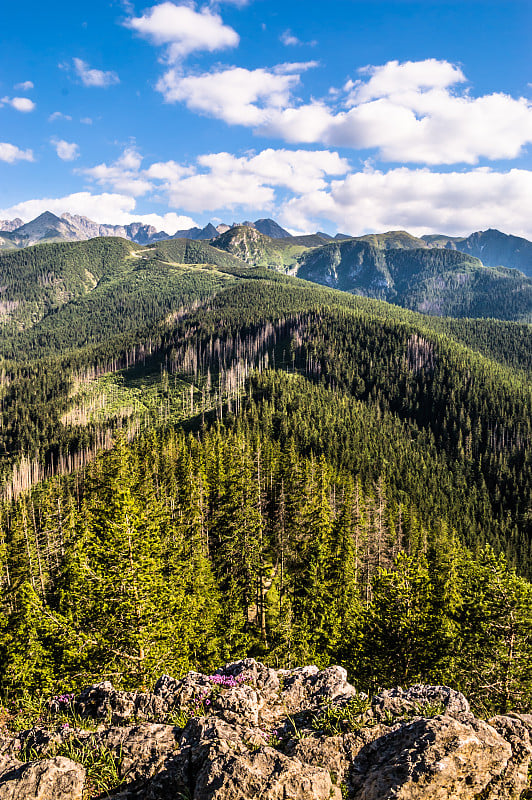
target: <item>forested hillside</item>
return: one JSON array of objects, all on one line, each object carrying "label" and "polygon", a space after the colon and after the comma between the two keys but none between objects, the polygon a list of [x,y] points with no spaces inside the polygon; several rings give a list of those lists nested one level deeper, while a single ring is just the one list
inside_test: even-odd
[{"label": "forested hillside", "polygon": [[481,258],[485,266],[505,266],[520,270],[527,276],[532,277],[532,243],[528,240],[521,237],[506,234],[496,229],[489,229],[485,231],[478,231],[466,237],[451,237],[443,235],[427,235],[422,237],[424,241],[433,246],[444,247],[457,250]]},{"label": "forested hillside", "polygon": [[404,237],[398,241],[386,239],[382,245],[375,236],[338,242],[333,242],[308,252],[299,258],[296,272],[299,277],[358,294],[383,299],[411,309],[435,315],[461,317],[491,317],[529,322],[532,318],[532,282],[519,271],[500,267],[487,269],[478,259],[455,250],[422,247],[418,249],[412,248],[411,236],[405,243]]},{"label": "forested hillside", "polygon": [[[532,699],[531,658],[532,589],[531,328],[521,323],[432,317],[248,265],[201,242],[167,241],[144,249],[110,239],[59,247],[53,273],[73,298],[51,298],[34,319],[19,317],[19,331],[2,339],[0,452],[3,489],[0,555],[0,692],[11,700],[23,693],[50,693],[109,678],[122,687],[147,685],[163,672],[174,674],[251,654],[277,666],[341,663],[360,688],[417,682],[447,683],[465,691],[480,710],[528,708]],[[26,273],[12,261],[12,285],[39,286],[43,246],[8,257],[27,258]],[[83,281],[86,269],[97,283],[88,290]],[[88,261],[72,259],[80,247]]]}]

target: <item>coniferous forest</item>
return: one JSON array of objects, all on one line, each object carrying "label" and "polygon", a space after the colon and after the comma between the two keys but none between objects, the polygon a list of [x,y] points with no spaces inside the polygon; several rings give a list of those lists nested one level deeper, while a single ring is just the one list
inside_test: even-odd
[{"label": "coniferous forest", "polygon": [[0,331],[0,472],[3,484],[0,511],[0,693],[5,700],[72,690],[107,678],[121,688],[149,686],[163,673],[176,675],[250,655],[276,667],[344,665],[352,682],[365,691],[420,682],[446,684],[465,692],[479,711],[528,709],[532,702],[532,463],[531,326],[513,322],[432,317],[246,265],[222,251],[214,258],[203,245],[172,242],[141,249],[120,240],[95,240],[77,245],[43,245],[0,257],[14,294]]}]

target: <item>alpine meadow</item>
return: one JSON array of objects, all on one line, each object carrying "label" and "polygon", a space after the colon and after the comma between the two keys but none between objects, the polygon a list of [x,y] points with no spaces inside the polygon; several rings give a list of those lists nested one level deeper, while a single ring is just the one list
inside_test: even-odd
[{"label": "alpine meadow", "polygon": [[[61,0],[45,19],[37,8],[7,10],[0,109],[0,334],[0,800],[528,800],[532,795],[532,225],[530,62],[525,33],[532,19],[528,2],[335,0],[327,7],[255,0],[197,3],[171,0],[146,8],[127,2],[72,8]],[[496,68],[489,54],[496,47],[509,57]]]}]

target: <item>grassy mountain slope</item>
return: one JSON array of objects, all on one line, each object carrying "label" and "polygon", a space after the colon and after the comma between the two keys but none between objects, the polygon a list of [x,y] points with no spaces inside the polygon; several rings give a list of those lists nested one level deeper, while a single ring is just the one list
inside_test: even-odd
[{"label": "grassy mountain slope", "polygon": [[380,234],[369,234],[358,237],[352,237],[357,241],[366,242],[378,248],[387,250],[392,249],[417,249],[427,247],[427,243],[422,239],[413,236],[405,231],[400,230],[398,231],[391,231]]},{"label": "grassy mountain slope", "polygon": [[187,264],[200,264],[211,265],[224,270],[234,270],[238,272],[246,268],[246,264],[232,253],[226,253],[202,241],[183,239],[173,239],[162,241],[147,248],[141,255],[145,258],[156,258],[170,263]]},{"label": "grassy mountain slope", "polygon": [[[214,247],[229,253],[250,265],[270,268],[285,272],[294,267],[298,259],[310,246],[310,242],[300,243],[300,239],[304,239],[308,237],[293,237],[282,239],[273,239],[248,226],[238,226],[218,236],[212,243]],[[313,245],[316,237],[311,237]],[[321,237],[317,243],[322,244]]]}]

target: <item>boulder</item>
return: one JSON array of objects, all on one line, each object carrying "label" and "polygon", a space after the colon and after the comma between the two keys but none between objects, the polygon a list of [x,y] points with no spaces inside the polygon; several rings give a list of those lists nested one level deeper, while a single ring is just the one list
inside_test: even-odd
[{"label": "boulder", "polygon": [[489,724],[498,732],[511,747],[511,757],[504,773],[496,777],[491,784],[489,796],[490,800],[503,800],[513,795],[518,797],[527,788],[530,762],[532,754],[532,747],[528,728],[520,718],[498,715],[489,720]]},{"label": "boulder", "polygon": [[86,772],[82,766],[66,758],[58,756],[50,759],[44,759],[17,766],[0,775],[0,800],[45,800],[82,800],[83,787],[85,782]]},{"label": "boulder", "polygon": [[340,788],[334,784],[328,770],[304,764],[295,758],[289,758],[269,747],[265,747],[254,752],[240,753],[227,752],[222,748],[214,748],[197,776],[192,800],[249,800],[253,798],[266,798],[273,800],[341,800],[342,796]]},{"label": "boulder", "polygon": [[[342,800],[512,800],[524,794],[532,752],[532,716],[523,714],[498,715],[486,722],[474,717],[465,696],[449,687],[420,685],[382,690],[370,700],[348,683],[344,668],[332,667],[321,670],[314,666],[276,671],[249,658],[226,665],[210,676],[191,671],[180,680],[163,675],[152,692],[120,692],[107,682],[88,687],[71,703],[78,714],[98,720],[97,729],[90,731],[58,724],[12,734],[4,730],[0,737],[0,800],[81,800],[86,771],[78,764],[54,754],[67,739],[77,746],[107,748],[119,762],[120,788],[111,795],[114,800],[255,800]],[[30,751],[41,758],[26,765],[18,758]]]},{"label": "boulder", "polygon": [[314,665],[290,670],[279,670],[279,676],[282,684],[280,697],[282,702],[287,709],[296,712],[311,707],[316,707],[333,701],[337,702],[349,700],[357,695],[356,689],[347,682],[347,672],[343,667],[333,666],[320,671]]},{"label": "boulder", "polygon": [[365,728],[355,733],[333,736],[318,735],[314,734],[300,739],[290,739],[282,749],[285,754],[296,758],[303,763],[326,768],[339,785],[347,783],[353,762],[360,750],[389,731],[383,726]]},{"label": "boulder", "polygon": [[175,753],[178,746],[177,737],[178,729],[170,725],[147,723],[142,725],[111,728],[100,733],[94,738],[98,745],[102,745],[113,752],[120,760],[119,774],[121,779],[129,783],[144,782],[151,778],[166,767],[166,763]]},{"label": "boulder", "polygon": [[477,800],[493,780],[504,773],[512,755],[510,744],[490,725],[473,717],[465,722],[444,715],[428,719],[420,718],[408,723],[394,725],[389,733],[374,740],[359,751],[352,764],[348,782],[353,800],[458,800]]},{"label": "boulder", "polygon": [[74,702],[74,709],[79,715],[104,720],[111,724],[117,724],[134,720],[151,720],[160,718],[167,712],[167,707],[160,697],[153,693],[117,691],[110,682],[106,681],[86,688]]},{"label": "boulder", "polygon": [[394,717],[405,715],[433,716],[437,713],[444,713],[445,715],[460,718],[463,714],[470,714],[470,706],[463,694],[448,687],[442,686],[414,685],[405,690],[400,687],[382,691],[372,698],[371,707],[374,715],[379,719],[383,719],[388,715]]}]

